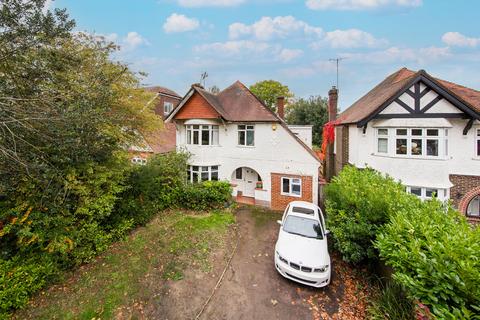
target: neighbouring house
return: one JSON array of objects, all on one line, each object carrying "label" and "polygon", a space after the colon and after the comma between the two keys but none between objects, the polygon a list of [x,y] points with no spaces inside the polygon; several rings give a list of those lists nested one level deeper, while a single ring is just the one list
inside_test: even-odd
[{"label": "neighbouring house", "polygon": [[296,134],[287,126],[283,119],[284,111],[284,99],[280,97],[278,101],[278,115],[265,106],[245,85],[238,81],[217,94],[213,94],[194,84],[178,106],[165,121],[175,123],[177,130],[177,149],[191,153],[188,170],[188,179],[192,182],[211,180],[227,180],[233,185],[233,195],[240,200],[281,210],[292,200],[303,200],[317,203],[318,195],[318,179],[320,160],[307,144],[311,144],[311,126],[308,134],[308,127],[295,126]]},{"label": "neighbouring house", "polygon": [[[339,172],[345,164],[351,164],[361,168],[368,166],[391,176],[404,184],[407,191],[423,199],[428,199],[435,195],[438,199],[449,200],[472,221],[480,221],[480,92],[457,84],[433,77],[423,70],[415,72],[406,68],[402,68],[388,77],[338,116],[335,122],[335,141],[330,159],[326,161],[328,167],[326,171],[331,175]],[[331,105],[328,110],[334,119],[336,112],[336,90],[330,90]]]},{"label": "neighbouring house", "polygon": [[[154,154],[170,152],[176,150],[176,131],[174,123],[164,123],[163,127],[147,134],[138,133],[141,135],[140,142],[135,146],[131,146],[128,150],[131,156],[132,163],[146,165],[148,157]],[[144,88],[147,90],[156,93],[155,102],[155,113],[165,119],[178,105],[182,98],[174,91],[164,87],[158,86]]]}]

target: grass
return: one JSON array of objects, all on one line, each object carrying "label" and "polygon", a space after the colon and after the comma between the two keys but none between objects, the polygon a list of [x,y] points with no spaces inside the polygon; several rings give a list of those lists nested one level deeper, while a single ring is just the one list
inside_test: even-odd
[{"label": "grass", "polygon": [[381,284],[381,289],[374,298],[368,311],[369,315],[369,319],[378,320],[409,320],[414,318],[414,308],[412,302],[408,299],[400,286],[392,282],[389,282],[385,284]]},{"label": "grass", "polygon": [[135,305],[140,301],[155,294],[167,280],[178,281],[184,277],[183,270],[187,267],[208,271],[212,268],[208,257],[212,250],[221,246],[229,227],[235,219],[231,212],[223,211],[216,211],[199,215],[190,215],[179,211],[162,213],[146,226],[140,228],[125,240],[115,245],[94,262],[74,272],[73,277],[63,285],[59,285],[39,294],[27,308],[18,312],[15,317],[19,319],[29,318],[42,319],[91,319],[95,318],[108,319],[115,318],[118,311],[123,307]]}]

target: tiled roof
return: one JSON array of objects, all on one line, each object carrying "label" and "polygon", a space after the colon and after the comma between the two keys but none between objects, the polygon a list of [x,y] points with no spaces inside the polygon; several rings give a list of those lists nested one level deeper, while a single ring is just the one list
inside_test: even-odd
[{"label": "tiled roof", "polygon": [[176,150],[176,129],[174,123],[164,123],[164,127],[143,135],[145,141],[155,154],[168,152]]},{"label": "tiled roof", "polygon": [[480,112],[480,92],[476,90],[472,89],[440,79],[434,78],[430,76],[422,70],[416,72],[406,68],[402,68],[388,77],[339,115],[338,119],[339,123],[345,124],[350,123],[357,123],[375,112],[380,106],[393,96],[404,90],[406,85],[412,80],[421,74],[428,77],[445,89],[462,102],[476,112]]},{"label": "tiled roof", "polygon": [[159,86],[152,86],[150,87],[146,87],[145,89],[152,92],[168,95],[172,96],[177,97],[181,100],[181,96],[174,91],[165,87]]}]

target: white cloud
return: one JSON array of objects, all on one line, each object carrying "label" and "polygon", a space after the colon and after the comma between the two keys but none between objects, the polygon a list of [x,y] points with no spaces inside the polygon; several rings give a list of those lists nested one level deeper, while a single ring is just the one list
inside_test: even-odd
[{"label": "white cloud", "polygon": [[198,28],[200,24],[198,20],[193,18],[189,18],[181,14],[174,13],[169,16],[163,26],[164,31],[167,33],[172,33],[192,31]]},{"label": "white cloud", "polygon": [[321,42],[314,43],[313,46],[315,48],[321,47],[322,43],[326,43],[333,48],[348,48],[371,47],[376,47],[384,45],[388,42],[382,39],[377,39],[371,34],[367,32],[357,29],[349,29],[347,30],[336,30],[329,32],[327,32],[324,38]]},{"label": "white cloud", "polygon": [[240,40],[236,41],[217,42],[195,46],[194,51],[198,53],[202,53],[217,54],[225,56],[233,56],[242,54],[255,53],[263,53],[270,49],[272,49],[272,45],[263,42],[259,42],[248,40]]},{"label": "white cloud", "polygon": [[241,4],[245,2],[245,0],[178,0],[178,4],[181,6],[186,7],[215,7],[213,6],[220,7],[227,7],[236,6]]},{"label": "white cloud", "polygon": [[306,66],[298,66],[291,68],[280,69],[280,72],[285,75],[289,77],[300,78],[307,77],[319,74],[335,74],[336,70],[336,66],[334,62],[322,60],[318,60],[311,63]]},{"label": "white cloud", "polygon": [[137,32],[132,31],[127,34],[127,36],[122,39],[122,41],[121,45],[122,49],[130,51],[135,49],[140,46],[145,45],[149,45],[149,42]]},{"label": "white cloud", "polygon": [[451,54],[448,47],[428,47],[416,49],[410,48],[389,47],[388,49],[366,53],[354,53],[352,54],[346,53],[341,56],[347,58],[350,60],[370,63],[375,64],[385,64],[403,62],[401,63],[410,62],[414,62],[420,64],[424,64],[435,61],[442,60],[451,56]]},{"label": "white cloud", "polygon": [[303,55],[303,50],[297,49],[291,49],[283,48],[278,54],[278,59],[283,62],[288,62],[297,58]]},{"label": "white cloud", "polygon": [[303,21],[297,19],[292,16],[279,16],[275,17],[264,17],[250,25],[248,25],[241,23],[234,23],[229,26],[229,35],[230,39],[237,39],[249,36],[262,41],[266,41],[275,38],[283,38],[294,35],[318,37],[322,35],[322,29],[318,27],[314,27]]},{"label": "white cloud", "polygon": [[480,38],[476,38],[468,37],[458,32],[446,32],[442,37],[442,41],[446,44],[450,46],[469,47],[475,47],[480,44]]},{"label": "white cloud", "polygon": [[326,10],[330,9],[337,10],[362,10],[375,9],[381,7],[393,6],[402,7],[417,7],[422,5],[422,0],[306,0],[306,6],[311,9],[316,10]]}]

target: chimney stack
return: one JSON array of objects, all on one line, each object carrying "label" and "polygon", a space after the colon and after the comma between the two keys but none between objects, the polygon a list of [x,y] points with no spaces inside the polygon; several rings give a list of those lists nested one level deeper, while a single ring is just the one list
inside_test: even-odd
[{"label": "chimney stack", "polygon": [[282,96],[278,97],[277,98],[277,113],[279,117],[283,120],[284,120],[284,112],[285,114],[284,106],[284,102],[285,98]]},{"label": "chimney stack", "polygon": [[337,88],[334,86],[331,87],[333,88],[329,90],[328,95],[329,96],[328,101],[328,113],[329,121],[333,121],[336,120],[337,116],[337,112],[338,92]]}]

